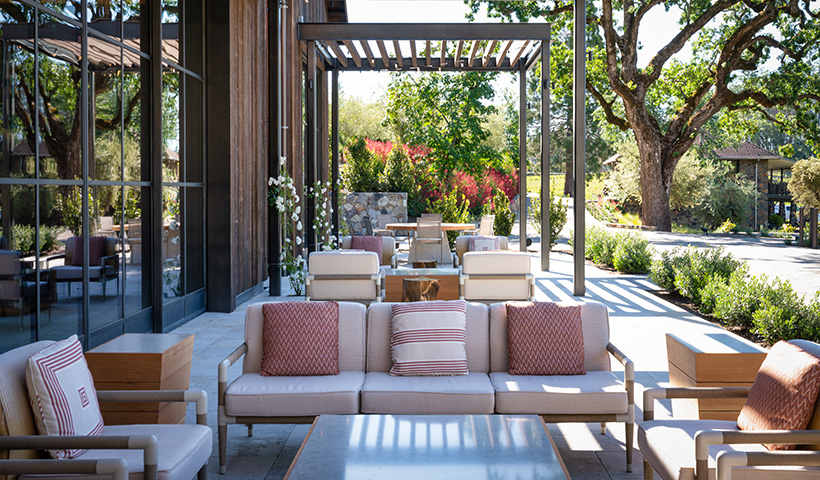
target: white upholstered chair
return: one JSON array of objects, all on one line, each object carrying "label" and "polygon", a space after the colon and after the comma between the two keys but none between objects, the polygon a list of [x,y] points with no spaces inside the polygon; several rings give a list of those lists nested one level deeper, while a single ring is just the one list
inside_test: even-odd
[{"label": "white upholstered chair", "polygon": [[464,253],[462,257],[462,268],[459,280],[460,286],[460,298],[470,301],[532,300],[534,296],[534,276],[531,272],[531,255],[525,252],[482,251]]},{"label": "white upholstered chair", "polygon": [[[456,238],[455,251],[453,257],[455,266],[461,265],[463,254],[469,251],[469,243],[471,236],[460,236]],[[506,251],[509,249],[509,241],[507,236],[490,236],[499,240],[499,250]]]},{"label": "white upholstered chair", "polygon": [[[383,267],[389,267],[396,268],[397,264],[395,238],[388,236],[382,236],[382,242],[381,265]],[[352,249],[353,236],[346,236],[342,237],[340,247],[344,250]]]},{"label": "white upholstered chair", "polygon": [[305,284],[306,290],[306,300],[342,300],[370,302],[374,301],[378,302],[382,300],[381,283],[381,274],[378,255],[374,252],[337,250],[311,252],[308,258],[308,273]]}]

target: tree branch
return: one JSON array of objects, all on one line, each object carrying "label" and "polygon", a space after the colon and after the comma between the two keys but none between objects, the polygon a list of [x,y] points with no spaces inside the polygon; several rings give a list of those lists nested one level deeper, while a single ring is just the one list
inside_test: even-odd
[{"label": "tree branch", "polygon": [[630,126],[627,120],[616,115],[613,108],[612,108],[617,98],[611,101],[607,101],[603,94],[598,90],[594,86],[588,79],[586,82],[586,88],[594,97],[604,111],[607,121],[618,128],[622,131],[630,130]]}]

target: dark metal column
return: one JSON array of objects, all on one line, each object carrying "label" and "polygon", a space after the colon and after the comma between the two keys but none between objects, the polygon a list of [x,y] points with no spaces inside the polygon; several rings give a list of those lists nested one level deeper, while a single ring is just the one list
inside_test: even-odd
[{"label": "dark metal column", "polygon": [[[278,0],[268,0],[269,27],[268,31],[269,73],[269,99],[269,113],[271,117],[276,114],[275,121],[269,121],[269,148],[268,171],[269,177],[278,178],[280,170],[279,160],[282,156],[282,111],[283,103],[281,70],[279,50],[281,40],[281,24],[283,20],[282,10],[278,6]],[[282,278],[279,257],[281,249],[281,230],[279,213],[276,208],[268,205],[268,261],[269,295],[274,296],[280,296],[282,292]],[[271,27],[273,12],[277,12],[277,20],[276,31]]]},{"label": "dark metal column", "polygon": [[[84,348],[88,348],[90,335],[89,324],[90,303],[89,292],[89,243],[90,239],[89,190],[88,180],[89,176],[89,132],[87,127],[89,118],[89,100],[93,98],[89,93],[88,47],[87,28],[87,15],[82,15],[81,56],[80,110],[81,120],[81,167],[83,183],[81,189],[82,201],[82,250],[83,254],[82,265],[82,323],[80,331],[85,334],[83,341]],[[82,0],[81,5],[82,11],[87,11],[87,0]],[[39,150],[39,142],[35,141],[35,149]],[[34,139],[38,138],[37,132]]]},{"label": "dark metal column", "polygon": [[306,123],[305,132],[305,179],[302,196],[304,214],[303,219],[303,224],[305,228],[305,236],[307,251],[311,252],[316,250],[316,236],[312,221],[315,216],[315,202],[307,196],[309,189],[317,179],[317,166],[318,158],[316,129],[317,123],[316,94],[317,89],[316,82],[316,49],[314,41],[307,41],[307,57],[305,115]]},{"label": "dark metal column", "polygon": [[331,172],[331,203],[333,210],[332,216],[333,234],[338,240],[340,227],[339,216],[339,191],[337,185],[339,181],[339,101],[338,69],[332,70],[332,85],[331,89],[332,101],[332,131],[331,144],[332,156],[331,161],[332,165]]},{"label": "dark metal column", "polygon": [[518,215],[519,223],[520,251],[526,252],[526,241],[527,205],[526,176],[527,172],[526,165],[527,161],[526,148],[527,133],[526,128],[527,91],[526,78],[526,68],[522,61],[520,73],[519,126],[519,196]]},{"label": "dark metal column", "polygon": [[551,228],[549,207],[551,198],[550,185],[550,118],[549,114],[550,104],[550,73],[549,50],[549,34],[542,40],[541,47],[541,134],[541,195],[540,200],[541,222],[541,271],[548,271],[550,267],[550,234]]},{"label": "dark metal column", "polygon": [[573,204],[574,220],[573,258],[574,263],[573,290],[575,296],[585,296],[585,290],[585,210],[585,72],[586,50],[585,32],[586,24],[586,1],[575,1],[574,6],[573,106],[573,150],[575,183]]},{"label": "dark metal column", "polygon": [[812,208],[809,210],[810,220],[809,224],[810,226],[809,239],[811,249],[818,249],[818,208]]}]

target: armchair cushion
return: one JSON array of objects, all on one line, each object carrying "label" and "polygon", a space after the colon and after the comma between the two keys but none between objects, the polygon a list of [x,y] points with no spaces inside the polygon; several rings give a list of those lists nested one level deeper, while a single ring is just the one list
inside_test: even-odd
[{"label": "armchair cushion", "polygon": [[390,375],[468,375],[466,352],[466,303],[462,301],[433,301],[431,302],[416,302],[392,305],[392,333],[391,342],[393,365]]},{"label": "armchair cushion", "polygon": [[263,329],[263,348],[261,370],[262,376],[290,376],[339,375],[339,304],[333,300],[328,302],[280,302],[266,303],[263,307],[264,324]]},{"label": "armchair cushion", "polygon": [[550,302],[510,302],[506,304],[507,316],[507,329],[509,360],[509,374],[514,375],[582,375],[586,373],[584,366],[584,344],[580,305],[561,305]]},{"label": "armchair cushion", "polygon": [[[106,237],[94,236],[89,238],[89,266],[99,266],[101,263],[101,258],[106,254]],[[78,236],[73,238],[74,246],[74,254],[72,258],[72,266],[82,266],[83,262],[83,236]]]},{"label": "armchair cushion", "polygon": [[379,236],[353,236],[351,240],[351,249],[360,249],[366,251],[377,253],[379,260],[379,264],[382,264],[383,237]]},{"label": "armchair cushion", "polygon": [[[763,362],[752,386],[747,400],[738,417],[738,427],[742,430],[802,430],[806,428],[812,415],[820,386],[820,359],[791,343],[782,341],[774,345]],[[769,450],[787,450],[794,449],[795,445],[768,444]]]},{"label": "armchair cushion", "polygon": [[[92,378],[76,334],[67,339],[56,343],[31,356],[27,362],[26,375],[30,400],[39,432],[43,435],[100,435],[104,425]],[[48,451],[55,458],[74,458],[84,451],[80,449]]]}]

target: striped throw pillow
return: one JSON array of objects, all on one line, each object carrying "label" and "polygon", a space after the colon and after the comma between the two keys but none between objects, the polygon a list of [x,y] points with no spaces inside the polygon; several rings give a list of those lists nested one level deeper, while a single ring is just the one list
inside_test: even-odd
[{"label": "striped throw pillow", "polygon": [[[33,355],[28,359],[26,370],[26,378],[29,396],[40,435],[76,435],[80,436],[99,435],[102,431],[104,425],[91,374],[89,370],[79,341],[75,334],[67,339],[60,341]],[[58,459],[75,457],[86,451],[83,449],[48,450],[51,456]]]},{"label": "striped throw pillow", "polygon": [[389,374],[407,376],[431,376],[468,375],[466,355],[466,301],[432,301],[404,303],[392,305],[392,330],[391,345],[393,365]]}]

